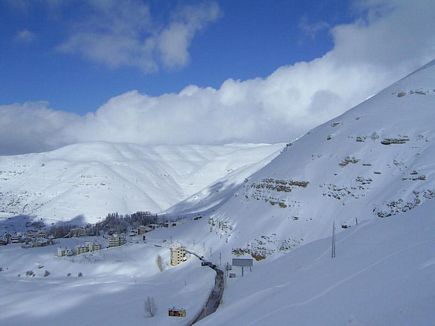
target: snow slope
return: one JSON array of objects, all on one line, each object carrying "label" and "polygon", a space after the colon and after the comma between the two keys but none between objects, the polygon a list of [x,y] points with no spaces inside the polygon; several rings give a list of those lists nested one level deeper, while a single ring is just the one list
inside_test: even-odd
[{"label": "snow slope", "polygon": [[[187,320],[192,320],[200,310],[213,286],[214,272],[208,268],[201,267],[195,258],[190,258],[188,262],[176,267],[169,266],[169,248],[156,247],[152,244],[131,243],[118,248],[109,248],[96,252],[70,257],[55,257],[57,246],[73,248],[76,244],[83,244],[86,238],[78,239],[59,239],[57,245],[39,248],[23,249],[18,245],[11,245],[0,247],[0,286],[1,290],[0,303],[0,325],[121,325],[185,325]],[[147,317],[144,307],[144,303],[148,296],[153,298],[157,308],[156,315],[152,318]],[[187,318],[172,318],[167,315],[168,309],[174,306],[186,309]],[[165,271],[160,272],[156,263],[156,258],[159,254],[163,258]],[[35,276],[26,276],[26,271],[33,271]],[[44,278],[46,269],[50,274]]]},{"label": "snow slope", "polygon": [[410,210],[435,197],[435,65],[434,61],[379,93],[346,113],[314,129],[288,146],[269,164],[251,176],[238,189],[234,189],[231,196],[214,211],[210,210],[209,215],[213,220],[212,231],[220,237],[220,245],[228,250],[237,249],[239,253],[252,252],[265,256],[292,248],[330,235],[333,220],[338,226],[355,224],[356,219],[362,221],[392,216]]},{"label": "snow slope", "polygon": [[[252,326],[265,325],[322,325],[326,326],[345,325],[369,325],[373,326],[390,325],[435,325],[435,250],[435,220],[433,216],[435,201],[430,201],[414,210],[392,218],[367,222],[357,225],[338,234],[336,244],[336,259],[331,259],[330,238],[316,241],[298,248],[274,260],[268,259],[256,264],[252,272],[246,272],[244,278],[229,279],[224,295],[223,303],[216,313],[201,322],[197,325],[248,325]],[[240,276],[240,270],[234,269]]]},{"label": "snow slope", "polygon": [[218,146],[195,145],[187,146],[157,146],[151,147],[129,144],[99,143],[84,143],[67,146],[50,152],[44,153],[0,157],[0,213],[7,216],[22,214],[34,215],[53,220],[68,220],[82,214],[89,223],[112,212],[129,213],[140,210],[158,212],[192,195],[221,178],[236,173],[244,178],[270,161],[283,148],[282,144],[271,145],[263,144],[237,144]]}]

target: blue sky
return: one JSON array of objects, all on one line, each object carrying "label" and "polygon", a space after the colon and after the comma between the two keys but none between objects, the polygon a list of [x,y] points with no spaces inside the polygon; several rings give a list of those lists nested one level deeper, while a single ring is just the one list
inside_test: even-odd
[{"label": "blue sky", "polygon": [[73,143],[94,141],[158,145],[290,142],[312,128],[337,116],[435,58],[435,0],[383,0],[275,1],[245,0],[200,1],[82,0],[0,0],[0,156],[51,150]]},{"label": "blue sky", "polygon": [[[311,60],[324,54],[332,48],[332,40],[326,25],[332,26],[349,21],[352,17],[349,3],[343,0],[321,1],[293,1],[227,0],[218,2],[220,13],[218,18],[196,33],[189,46],[190,61],[183,66],[174,68],[159,67],[158,71],[148,72],[129,66],[110,67],[101,62],[91,61],[76,53],[63,53],[56,48],[70,36],[72,26],[86,17],[88,9],[85,4],[81,6],[67,5],[54,8],[46,2],[37,2],[12,5],[10,1],[0,1],[0,72],[0,104],[40,100],[48,101],[52,107],[81,114],[95,110],[111,97],[135,89],[145,94],[158,95],[168,92],[177,92],[189,84],[217,87],[228,78],[245,79],[267,76],[280,66],[297,62]],[[153,19],[162,24],[167,23],[171,13],[188,4],[195,5],[200,1],[143,1],[150,9]],[[306,28],[320,26],[316,34],[311,34]],[[21,40],[19,36],[24,31],[29,32],[24,34]]]}]

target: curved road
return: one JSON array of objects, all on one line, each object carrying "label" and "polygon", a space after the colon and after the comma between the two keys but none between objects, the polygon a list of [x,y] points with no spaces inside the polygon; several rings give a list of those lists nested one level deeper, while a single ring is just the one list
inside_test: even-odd
[{"label": "curved road", "polygon": [[[190,326],[194,324],[202,319],[215,312],[219,306],[223,295],[224,287],[224,272],[217,267],[217,266],[210,263],[209,267],[213,269],[216,273],[214,286],[210,294],[206,303],[203,307],[200,313],[190,322],[186,325]],[[199,258],[200,260],[205,262],[204,258],[194,253],[189,251],[192,254]]]}]

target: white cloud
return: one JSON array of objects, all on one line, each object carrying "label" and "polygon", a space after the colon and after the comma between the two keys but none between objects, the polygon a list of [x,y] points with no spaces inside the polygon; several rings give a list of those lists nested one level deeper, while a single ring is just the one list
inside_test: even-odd
[{"label": "white cloud", "polygon": [[27,29],[23,29],[23,30],[18,31],[15,36],[15,41],[19,43],[27,44],[32,42],[34,41],[36,36],[35,33],[32,32]]},{"label": "white cloud", "polygon": [[165,68],[179,68],[187,64],[189,60],[189,47],[195,34],[217,19],[220,11],[218,5],[214,2],[208,2],[193,6],[177,7],[168,23],[163,25],[156,22],[151,15],[149,6],[141,1],[135,0],[122,1],[108,0],[88,2],[90,13],[80,21],[75,23],[70,35],[58,48],[61,52],[80,55],[92,61],[104,64],[113,68],[124,66],[136,67],[147,73],[157,71],[162,64]]},{"label": "white cloud", "polygon": [[312,39],[315,39],[316,36],[320,31],[329,29],[331,27],[330,26],[327,22],[323,21],[313,22],[309,22],[306,16],[305,16],[303,17],[302,17],[299,23],[299,28],[307,35]]},{"label": "white cloud", "polygon": [[157,37],[157,45],[158,49],[161,54],[161,60],[166,67],[180,67],[186,65],[189,59],[189,55],[188,51],[189,45],[195,34],[202,29],[208,24],[215,21],[219,17],[220,13],[218,5],[212,2],[208,2],[197,6],[191,6],[185,7],[175,14],[170,25],[163,29]]},{"label": "white cloud", "polygon": [[[322,57],[315,60],[282,67],[266,78],[241,81],[228,79],[218,89],[189,86],[176,94],[166,94],[156,97],[147,96],[134,91],[112,98],[95,112],[79,118],[52,111],[46,108],[18,108],[15,120],[13,108],[6,109],[11,122],[0,124],[4,136],[0,135],[0,147],[4,153],[13,146],[14,140],[4,145],[8,130],[16,131],[25,126],[29,126],[21,140],[19,135],[13,139],[22,146],[16,151],[40,150],[39,142],[48,148],[79,141],[105,141],[159,144],[248,142],[270,142],[290,140],[311,128],[345,111],[381,89],[435,57],[435,1],[422,1],[412,2],[399,0],[393,1],[372,0],[368,2],[359,2],[357,8],[364,16],[351,24],[335,26],[330,31],[334,41],[334,48]],[[182,56],[169,60],[175,64],[184,60]],[[0,117],[4,117],[4,107],[0,107]]]},{"label": "white cloud", "polygon": [[43,102],[6,105],[0,106],[0,154],[5,155],[44,151],[58,147],[75,141],[75,138],[70,139],[60,134],[63,128],[69,125],[73,125],[79,122],[79,117],[75,115],[55,110],[49,108],[47,103]]}]

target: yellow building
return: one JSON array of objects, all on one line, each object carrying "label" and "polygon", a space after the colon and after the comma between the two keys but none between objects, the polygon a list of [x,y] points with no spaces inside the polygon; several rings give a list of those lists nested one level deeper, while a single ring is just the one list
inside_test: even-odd
[{"label": "yellow building", "polygon": [[80,245],[76,247],[76,254],[78,255],[84,253],[89,252],[89,247],[85,245]]},{"label": "yellow building", "polygon": [[88,242],[87,245],[90,252],[94,251],[101,250],[101,244],[94,242]]},{"label": "yellow building", "polygon": [[125,242],[125,238],[119,235],[115,234],[109,238],[109,247],[115,247],[123,245]]},{"label": "yellow building", "polygon": [[183,262],[187,261],[187,253],[185,248],[181,246],[179,247],[172,247],[171,250],[171,265],[174,266],[175,266]]}]

